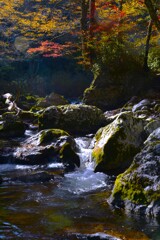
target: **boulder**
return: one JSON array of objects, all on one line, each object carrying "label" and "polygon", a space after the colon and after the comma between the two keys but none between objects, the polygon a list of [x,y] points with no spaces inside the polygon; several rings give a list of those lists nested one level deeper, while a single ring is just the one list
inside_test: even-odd
[{"label": "boulder", "polygon": [[118,176],[115,183],[109,202],[113,205],[126,207],[127,211],[133,212],[140,211],[150,216],[159,217],[160,215],[160,174],[159,176],[160,170],[160,128],[159,128],[152,132],[144,143],[144,148],[134,158],[134,160],[130,167],[123,173]]},{"label": "boulder", "polygon": [[132,111],[135,112],[139,110],[148,110],[149,107],[151,107],[151,101],[150,103],[149,99],[145,99],[141,101],[133,106]]},{"label": "boulder", "polygon": [[9,112],[2,114],[2,120],[3,120],[1,124],[0,125],[0,137],[2,138],[15,137],[19,137],[23,136],[26,128],[24,123],[23,123],[19,117],[20,116],[15,115],[15,113]]},{"label": "boulder", "polygon": [[75,166],[80,167],[80,161],[79,157],[75,152],[72,147],[71,144],[69,144],[68,142],[64,144],[63,145],[60,150],[59,152],[60,156],[60,157],[66,168],[66,169],[73,170],[75,169]]},{"label": "boulder", "polygon": [[56,93],[51,93],[51,94],[47,96],[43,99],[39,101],[38,100],[37,106],[40,107],[46,108],[53,105],[56,106],[60,105],[64,105],[68,104],[68,102],[63,96]]},{"label": "boulder", "polygon": [[50,129],[46,130],[43,130],[33,136],[29,138],[21,144],[21,146],[17,148],[13,155],[14,155],[14,163],[21,164],[35,165],[36,164],[45,164],[49,162],[58,162],[63,163],[67,170],[73,170],[76,166],[80,167],[80,161],[78,155],[75,153],[76,149],[76,144],[73,138],[66,132],[62,130],[58,129]]},{"label": "boulder", "polygon": [[118,87],[113,85],[113,86],[104,87],[100,88],[94,87],[87,88],[84,93],[83,101],[85,104],[97,106],[99,108],[104,110],[108,109],[112,109],[121,105],[123,103],[122,101],[120,105],[120,100],[124,94],[123,91],[123,86],[118,86]]},{"label": "boulder", "polygon": [[33,106],[35,106],[39,98],[38,96],[27,95],[27,96],[22,95],[20,96],[19,97],[17,101],[17,105],[22,109],[25,111],[29,111]]},{"label": "boulder", "polygon": [[143,121],[134,117],[132,112],[124,112],[119,114],[115,120],[110,124],[102,128],[96,133],[95,138],[95,145],[92,154],[92,156],[95,162],[95,171],[104,172],[108,174],[116,174],[122,172],[129,167],[133,159],[133,156],[139,151],[144,139],[144,134]]},{"label": "boulder", "polygon": [[39,129],[52,128],[58,128],[62,129],[71,133],[90,133],[97,130],[100,127],[104,125],[105,119],[103,112],[99,109],[93,106],[84,105],[76,104],[78,105],[74,105],[54,106],[50,107],[44,110],[44,111],[39,117]]},{"label": "boulder", "polygon": [[23,121],[30,123],[34,122],[38,122],[38,114],[34,113],[30,111],[24,111],[22,110],[19,114],[19,118]]},{"label": "boulder", "polygon": [[[83,101],[85,104],[92,105],[96,106],[104,111],[114,109],[120,107],[134,95],[140,92],[141,89],[147,86],[148,82],[148,78],[147,76],[139,64],[139,63],[131,61],[134,59],[128,57],[124,60],[118,61],[118,57],[114,61],[116,62],[109,61],[106,66],[106,61],[104,66],[95,63],[92,70],[94,75],[94,78],[89,88],[86,89],[83,96]],[[115,63],[116,68],[112,68]]]},{"label": "boulder", "polygon": [[154,119],[150,121],[146,124],[145,128],[144,128],[148,136],[150,134],[155,130],[160,127],[160,120],[156,120]]},{"label": "boulder", "polygon": [[[102,232],[96,232],[98,233],[90,234],[79,234],[81,233],[76,234],[72,234],[71,236],[71,240],[72,238],[73,236],[74,238],[72,239],[78,240],[121,240],[120,238],[113,236],[112,236],[108,234],[106,234]],[[65,239],[68,240],[69,240],[69,238]]]}]

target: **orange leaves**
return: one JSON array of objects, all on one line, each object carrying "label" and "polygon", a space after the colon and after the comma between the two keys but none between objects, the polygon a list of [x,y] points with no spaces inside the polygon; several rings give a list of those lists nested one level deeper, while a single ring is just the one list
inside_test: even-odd
[{"label": "orange leaves", "polygon": [[53,42],[45,41],[43,42],[41,42],[40,46],[35,48],[30,48],[27,52],[30,54],[38,53],[43,55],[45,57],[52,57],[56,58],[64,55],[69,48],[71,47],[71,43],[69,42],[65,44],[61,44]]}]

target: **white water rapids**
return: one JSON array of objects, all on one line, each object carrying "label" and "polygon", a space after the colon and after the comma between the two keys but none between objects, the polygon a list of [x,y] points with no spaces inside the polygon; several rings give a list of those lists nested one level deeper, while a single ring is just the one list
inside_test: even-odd
[{"label": "white water rapids", "polygon": [[86,137],[80,137],[75,139],[78,149],[78,154],[80,158],[80,162],[81,162],[80,168],[78,168],[73,172],[65,174],[64,179],[64,180],[61,185],[61,188],[75,194],[80,194],[86,192],[92,191],[99,188],[105,187],[107,184],[107,180],[108,176],[102,173],[97,172],[96,174],[94,171],[94,163],[91,156],[92,150],[92,145],[93,145],[90,139]]},{"label": "white water rapids", "polygon": [[[94,170],[94,162],[91,155],[94,144],[93,139],[89,136],[85,137],[79,137],[75,138],[77,153],[79,155],[80,161],[80,168],[76,168],[73,172],[66,173],[62,179],[59,185],[59,190],[62,191],[67,191],[74,194],[79,194],[92,191],[101,188],[108,186],[109,178],[110,180],[109,176],[99,172],[95,173]],[[30,174],[31,171],[37,172],[41,170],[43,171],[47,171],[50,169],[62,169],[64,164],[56,162],[52,162],[44,165],[28,165],[6,164],[1,164],[0,172],[7,172],[9,173],[10,171],[25,174]],[[29,137],[33,137],[35,133],[31,130],[27,130],[25,134],[27,138]]]}]

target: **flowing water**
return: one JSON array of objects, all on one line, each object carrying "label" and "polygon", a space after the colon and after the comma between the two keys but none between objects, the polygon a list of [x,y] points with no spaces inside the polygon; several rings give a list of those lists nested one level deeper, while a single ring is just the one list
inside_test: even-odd
[{"label": "flowing water", "polygon": [[[114,210],[109,207],[107,200],[110,194],[114,178],[101,173],[93,173],[93,163],[91,160],[91,153],[92,143],[89,137],[84,137],[75,139],[79,148],[78,153],[81,160],[81,167],[73,172],[67,173],[63,175],[60,170],[64,167],[59,163],[53,163],[43,166],[27,166],[8,164],[4,164],[0,166],[0,174],[6,180],[23,174],[26,175],[32,172],[38,173],[45,172],[56,173],[54,179],[47,182],[34,182],[28,183],[24,181],[5,181],[0,187],[0,239],[24,239],[28,240],[33,239],[52,240],[50,239],[61,240],[67,240],[86,239],[83,234],[96,234],[93,239],[101,239],[96,236],[107,237],[103,234],[108,234],[118,238],[115,239],[124,239],[145,240],[147,239],[160,240],[160,223],[152,219],[147,219],[143,216],[136,215],[136,216],[127,215],[120,210]],[[31,132],[27,132],[28,137]]]}]

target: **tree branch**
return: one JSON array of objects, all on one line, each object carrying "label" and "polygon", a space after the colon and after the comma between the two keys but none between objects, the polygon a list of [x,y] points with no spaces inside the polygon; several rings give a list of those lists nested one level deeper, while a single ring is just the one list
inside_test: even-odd
[{"label": "tree branch", "polygon": [[156,12],[158,11],[155,9],[153,4],[151,0],[145,0],[144,2],[148,10],[150,16],[158,31],[160,31],[160,21]]}]

